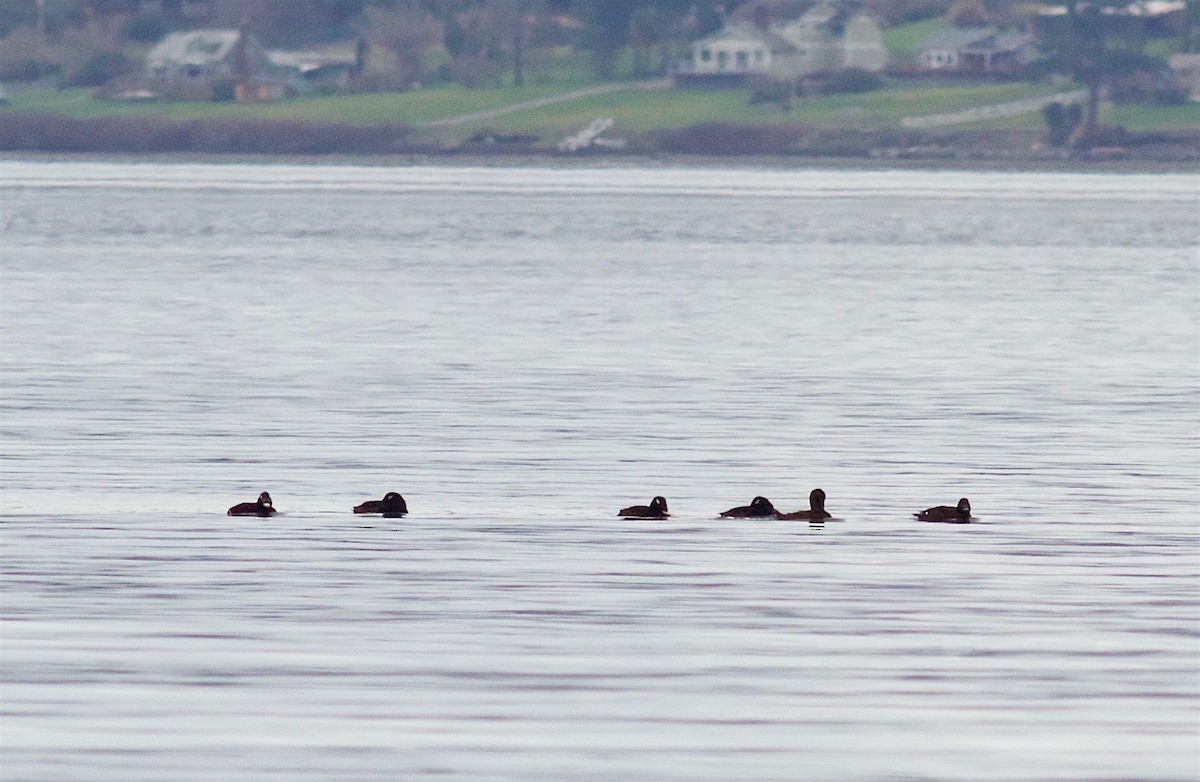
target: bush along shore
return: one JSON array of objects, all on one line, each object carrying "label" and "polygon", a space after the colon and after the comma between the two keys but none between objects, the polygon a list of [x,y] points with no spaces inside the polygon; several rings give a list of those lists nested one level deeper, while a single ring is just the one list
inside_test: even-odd
[{"label": "bush along shore", "polygon": [[202,119],[180,120],[140,117],[73,118],[54,115],[0,114],[0,151],[125,154],[170,153],[293,155],[441,155],[520,156],[553,158],[622,155],[764,156],[858,160],[902,160],[969,164],[973,162],[1023,164],[1126,160],[1130,162],[1200,164],[1200,130],[1135,134],[1121,131],[1082,145],[1063,142],[1054,145],[1045,132],[1026,130],[963,129],[903,129],[881,130],[844,129],[788,124],[707,123],[631,136],[620,152],[597,146],[569,154],[559,150],[558,139],[478,133],[466,141],[450,144],[418,136],[403,124],[367,126],[260,119]]},{"label": "bush along shore", "polygon": [[210,119],[180,120],[140,117],[73,118],[52,115],[14,114],[0,117],[0,150],[16,151],[111,153],[211,153],[308,155],[335,154],[383,154],[409,151],[409,128],[403,125],[358,126],[332,123],[320,124],[291,121],[246,119]]}]

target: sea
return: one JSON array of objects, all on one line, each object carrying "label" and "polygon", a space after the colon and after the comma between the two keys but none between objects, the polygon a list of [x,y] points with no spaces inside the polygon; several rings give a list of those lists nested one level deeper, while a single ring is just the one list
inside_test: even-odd
[{"label": "sea", "polygon": [[[847,170],[588,162],[548,167],[1,159],[0,180],[0,778],[7,782],[434,780],[695,782],[737,780],[1181,782],[1200,779],[1200,186],[1195,174]],[[833,517],[822,523],[718,517],[763,495],[783,512],[804,508],[818,486]],[[395,490],[408,501],[406,518],[352,515],[352,506]],[[923,524],[914,512],[970,498],[973,524]],[[271,518],[227,517],[226,509],[268,490],[279,513]],[[618,519],[618,510],[663,495],[669,519]]]}]

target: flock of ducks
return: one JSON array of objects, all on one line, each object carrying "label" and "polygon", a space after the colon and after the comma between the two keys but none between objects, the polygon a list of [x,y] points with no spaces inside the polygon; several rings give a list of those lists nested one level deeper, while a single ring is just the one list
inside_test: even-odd
[{"label": "flock of ducks", "polygon": [[[781,520],[799,520],[820,521],[832,517],[824,508],[826,496],[824,490],[813,489],[809,496],[810,508],[788,513],[779,512],[766,497],[757,496],[747,505],[732,508],[718,515],[722,518],[773,518]],[[920,521],[950,523],[968,523],[972,520],[970,502],[964,497],[954,506],[935,506],[913,514]],[[365,501],[351,510],[356,514],[379,514],[385,518],[403,517],[408,511],[405,499],[397,492],[388,492],[382,499]],[[666,499],[657,495],[646,505],[634,505],[621,509],[617,515],[624,518],[663,519],[670,516]],[[267,517],[277,514],[268,492],[262,492],[255,502],[243,502],[230,507],[226,515]]]}]

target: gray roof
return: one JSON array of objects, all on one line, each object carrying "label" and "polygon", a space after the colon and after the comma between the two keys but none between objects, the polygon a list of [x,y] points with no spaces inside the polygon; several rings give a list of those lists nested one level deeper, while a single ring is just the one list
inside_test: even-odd
[{"label": "gray roof", "polygon": [[996,28],[988,27],[980,27],[978,28],[954,28],[938,31],[920,40],[916,47],[917,51],[944,50],[957,51],[961,49],[981,42],[997,33]]},{"label": "gray roof", "polygon": [[146,65],[152,69],[169,65],[205,65],[221,61],[229,54],[237,43],[240,33],[237,29],[222,30],[208,29],[168,34],[147,53]]},{"label": "gray roof", "polygon": [[989,53],[1014,52],[1020,49],[1033,40],[1032,36],[1028,34],[1017,32],[997,33],[963,47],[965,51]]},{"label": "gray roof", "polygon": [[791,42],[774,32],[762,30],[752,24],[738,23],[733,23],[715,33],[692,43],[693,47],[699,46],[730,38],[759,41],[766,44],[772,52],[793,51],[797,48]]}]

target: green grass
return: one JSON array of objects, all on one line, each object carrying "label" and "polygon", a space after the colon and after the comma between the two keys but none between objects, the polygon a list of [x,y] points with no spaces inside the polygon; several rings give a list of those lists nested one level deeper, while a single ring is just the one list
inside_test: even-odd
[{"label": "green grass", "polygon": [[818,97],[802,100],[791,113],[797,120],[816,124],[832,126],[849,124],[861,127],[896,127],[905,116],[921,116],[953,112],[989,104],[1005,102],[1054,93],[1056,89],[1047,85],[1017,82],[953,87],[911,87],[895,88],[860,94],[850,94]]},{"label": "green grass", "polygon": [[[113,116],[159,116],[174,119],[215,118],[272,119],[362,125],[397,123],[417,125],[422,134],[454,143],[484,128],[500,134],[530,133],[551,144],[579,130],[601,116],[615,119],[610,136],[634,135],[706,122],[795,123],[831,128],[848,127],[864,129],[897,128],[903,117],[946,113],[974,107],[1053,93],[1064,87],[1045,84],[1011,83],[945,87],[896,87],[873,92],[797,99],[789,112],[748,104],[746,90],[642,90],[631,87],[613,92],[449,127],[421,131],[421,123],[505,106],[574,89],[581,84],[537,83],[519,89],[508,87],[472,90],[457,86],[437,86],[411,92],[307,97],[281,103],[244,106],[228,103],[152,103],[134,104],[95,100],[87,90],[35,90],[12,93],[6,112],[34,112],[81,118]],[[1106,106],[1104,120],[1138,132],[1200,129],[1200,103],[1174,107]],[[1041,128],[1041,113],[1033,112],[1019,117],[991,120],[964,127]],[[582,79],[584,71],[578,62],[576,76]]]},{"label": "green grass", "polygon": [[1177,106],[1149,106],[1121,105],[1109,107],[1104,120],[1138,133],[1157,131],[1200,131],[1200,103],[1190,103]]},{"label": "green grass", "polygon": [[629,89],[461,125],[447,130],[449,136],[464,138],[484,128],[503,134],[518,133],[532,133],[552,142],[577,132],[599,118],[611,117],[615,120],[610,136],[619,136],[623,133],[639,133],[689,125],[709,121],[727,121],[747,114],[745,92],[738,90],[703,92],[670,90],[658,91]]},{"label": "green grass", "polygon": [[928,20],[902,25],[883,31],[883,43],[894,61],[904,63],[911,62],[917,54],[917,44],[925,37],[950,27],[952,23],[945,17],[939,17]]},{"label": "green grass", "polygon": [[245,105],[230,103],[186,103],[178,102],[130,103],[97,100],[86,90],[28,91],[11,94],[9,111],[45,113],[62,116],[84,118],[118,116],[155,116],[173,119],[220,118],[272,119],[368,125],[391,123],[417,123],[500,107],[561,92],[562,85],[539,84],[518,89],[510,87],[472,90],[457,86],[440,87],[407,92],[325,96],[307,96],[280,103]]}]

